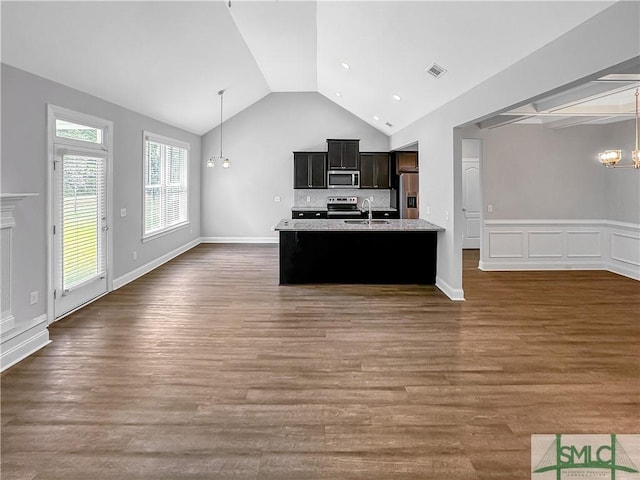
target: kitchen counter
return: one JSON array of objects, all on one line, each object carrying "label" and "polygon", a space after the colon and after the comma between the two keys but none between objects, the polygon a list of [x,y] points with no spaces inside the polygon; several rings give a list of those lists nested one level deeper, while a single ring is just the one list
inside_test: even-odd
[{"label": "kitchen counter", "polygon": [[[318,211],[320,212],[324,211],[328,211],[326,205],[322,206],[295,206],[290,209],[293,211]],[[372,207],[372,211],[377,212],[397,212],[397,208],[387,207]]]},{"label": "kitchen counter", "polygon": [[285,219],[279,222],[275,228],[276,231],[323,231],[327,232],[334,231],[350,231],[354,232],[381,231],[432,231],[436,232],[445,230],[443,228],[420,219],[397,219],[375,220],[370,224],[365,223],[361,220],[357,220],[358,224],[351,220],[331,219],[291,220]]},{"label": "kitchen counter", "polygon": [[275,226],[279,233],[280,284],[338,283],[351,284],[434,284],[436,276],[437,236],[443,229],[424,220],[395,219],[375,220],[370,225],[366,221],[331,219],[293,220],[283,219]]}]

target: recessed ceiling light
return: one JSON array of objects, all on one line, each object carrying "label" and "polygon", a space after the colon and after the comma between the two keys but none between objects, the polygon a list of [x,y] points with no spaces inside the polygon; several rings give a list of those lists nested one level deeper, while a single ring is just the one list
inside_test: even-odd
[{"label": "recessed ceiling light", "polygon": [[398,94],[394,94],[393,97],[394,100],[397,101],[401,101],[402,99]]},{"label": "recessed ceiling light", "polygon": [[341,63],[341,65],[345,70],[349,70],[350,69],[350,65],[346,63],[342,62],[344,63]]},{"label": "recessed ceiling light", "polygon": [[335,95],[338,97],[342,97],[342,94],[340,92],[336,92]]},{"label": "recessed ceiling light", "polygon": [[374,115],[373,118],[374,120],[379,121],[380,119],[378,116]]}]

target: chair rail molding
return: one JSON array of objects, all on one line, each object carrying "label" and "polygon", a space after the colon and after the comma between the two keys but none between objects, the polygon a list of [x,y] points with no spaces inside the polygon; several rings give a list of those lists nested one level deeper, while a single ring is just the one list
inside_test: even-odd
[{"label": "chair rail molding", "polygon": [[557,270],[570,269],[593,270],[606,270],[635,279],[640,281],[640,224],[599,219],[586,219],[582,220],[570,219],[507,219],[505,220],[486,220],[483,225],[483,244],[479,269],[484,270]]}]

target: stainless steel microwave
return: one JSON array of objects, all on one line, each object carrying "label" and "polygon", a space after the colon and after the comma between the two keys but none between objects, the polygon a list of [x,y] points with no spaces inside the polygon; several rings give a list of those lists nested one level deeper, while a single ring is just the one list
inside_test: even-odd
[{"label": "stainless steel microwave", "polygon": [[360,182],[360,175],[359,171],[340,170],[336,171],[327,171],[327,188],[359,188]]}]

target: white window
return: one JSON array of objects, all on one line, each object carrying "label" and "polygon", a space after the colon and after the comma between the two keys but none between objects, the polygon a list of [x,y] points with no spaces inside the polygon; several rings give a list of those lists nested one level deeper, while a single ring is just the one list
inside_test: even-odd
[{"label": "white window", "polygon": [[144,131],[144,205],[143,238],[145,239],[183,226],[188,224],[188,166],[189,144],[150,133]]}]

